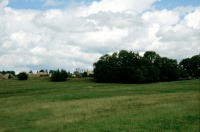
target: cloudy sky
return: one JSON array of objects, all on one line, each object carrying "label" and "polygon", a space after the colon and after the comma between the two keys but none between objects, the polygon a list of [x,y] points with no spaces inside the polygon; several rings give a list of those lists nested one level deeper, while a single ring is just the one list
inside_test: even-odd
[{"label": "cloudy sky", "polygon": [[199,54],[200,50],[200,0],[95,0],[9,0],[0,0],[0,70],[15,70],[16,72],[33,70],[34,72],[41,69],[64,69],[73,72],[76,68],[80,68],[92,70],[92,64],[99,59],[100,56],[109,53],[117,52],[123,49],[130,51],[138,52],[142,54],[146,51],[155,51],[163,57],[179,60]]}]

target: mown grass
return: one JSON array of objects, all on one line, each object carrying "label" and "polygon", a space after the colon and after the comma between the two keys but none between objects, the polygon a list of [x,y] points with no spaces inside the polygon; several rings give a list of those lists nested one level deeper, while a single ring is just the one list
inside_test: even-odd
[{"label": "mown grass", "polygon": [[169,131],[173,132],[177,131],[190,132],[199,132],[200,110],[200,82],[197,80],[169,82],[146,84],[112,84],[94,83],[91,78],[85,79],[69,79],[69,81],[57,83],[51,82],[46,78],[37,78],[35,79],[29,79],[28,81],[8,80],[0,80],[0,131],[10,131],[14,132],[23,131],[70,131],[93,132],[100,131],[104,132],[129,131],[133,132],[137,131],[141,132],[150,131]]}]

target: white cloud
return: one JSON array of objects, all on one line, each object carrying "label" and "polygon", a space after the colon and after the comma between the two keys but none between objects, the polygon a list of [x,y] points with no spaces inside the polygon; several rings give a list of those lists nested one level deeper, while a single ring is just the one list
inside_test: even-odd
[{"label": "white cloud", "polygon": [[185,20],[188,26],[193,28],[196,29],[200,29],[200,16],[199,18],[200,14],[200,7],[198,8],[194,11],[195,12],[189,13],[186,17],[185,15]]},{"label": "white cloud", "polygon": [[42,47],[37,46],[30,50],[30,52],[34,55],[38,55],[42,56],[47,54],[47,50],[46,49]]},{"label": "white cloud", "polygon": [[102,27],[102,29],[98,31],[94,32],[94,31],[86,33],[85,36],[86,37],[82,40],[86,43],[90,42],[94,42],[95,44],[95,42],[100,43],[113,42],[113,43],[123,40],[121,39],[128,36],[128,31],[127,29],[123,29],[115,28],[115,27],[111,29],[110,29],[107,27]]},{"label": "white cloud", "polygon": [[159,1],[157,0],[122,0],[124,1],[120,0],[103,0],[99,2],[94,1],[91,5],[90,7],[89,5],[88,13],[91,14],[95,14],[101,11],[106,12],[110,11],[115,13],[118,12],[122,12],[131,10],[132,11],[136,13],[141,13],[146,10],[150,8],[154,2]]},{"label": "white cloud", "polygon": [[200,49],[199,44],[200,37],[199,26],[199,21],[198,17],[200,12],[198,7],[183,7],[172,10],[150,10],[152,5],[156,0],[144,0],[140,1],[130,0],[103,0],[99,2],[94,2],[89,6],[81,4],[76,6],[61,10],[62,9],[51,9],[43,11],[35,10],[16,10],[5,6],[6,4],[2,7],[3,13],[0,14],[0,26],[1,30],[0,35],[0,62],[4,62],[1,65],[0,70],[6,70],[27,71],[31,70],[36,71],[42,69],[56,69],[61,68],[72,71],[78,67],[92,70],[92,65],[101,55],[118,51],[124,49],[142,53],[148,50],[154,50],[162,56],[170,57],[179,60],[199,53]]},{"label": "white cloud", "polygon": [[164,9],[164,10],[161,11],[147,12],[142,15],[142,18],[148,22],[161,24],[162,25],[173,25],[178,23],[180,18],[178,13]]}]

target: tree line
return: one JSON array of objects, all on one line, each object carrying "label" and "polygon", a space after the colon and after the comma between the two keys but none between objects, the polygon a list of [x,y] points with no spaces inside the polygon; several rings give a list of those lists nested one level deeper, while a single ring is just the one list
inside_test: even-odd
[{"label": "tree line", "polygon": [[163,81],[176,81],[180,79],[196,78],[200,78],[200,54],[196,55],[191,58],[187,58],[182,60],[179,64],[176,60],[167,58],[168,57],[161,57],[160,55],[153,51],[149,51],[145,52],[143,57],[138,54],[140,53],[135,53],[131,51],[129,52],[125,50],[122,50],[118,53],[116,52],[111,55],[106,54],[101,57],[100,58],[95,64],[94,62],[94,78],[97,82],[110,83],[149,83]]},{"label": "tree line", "polygon": [[[107,54],[100,57],[98,61],[94,65],[94,75],[92,75],[97,82],[108,83],[150,83],[162,81],[176,81],[180,79],[185,79],[200,78],[200,55],[195,55],[190,58],[183,59],[179,64],[175,59],[170,59],[166,57],[162,57],[154,51],[146,51],[142,57],[137,53],[131,51],[129,52],[126,50],[122,50],[118,53],[116,52],[111,55]],[[73,74],[64,70],[50,70],[48,74],[51,74],[51,81],[59,82],[60,81],[65,81],[69,77],[73,77],[74,74],[76,78],[77,77],[88,77],[86,70],[81,69],[77,67]],[[28,76],[24,71],[18,74],[18,80],[27,80]],[[14,75],[15,75],[15,71],[2,71],[0,73],[4,74],[8,73]],[[48,73],[48,70],[41,70],[38,72],[44,72]],[[28,72],[32,74],[32,71]]]},{"label": "tree line", "polygon": [[[44,71],[45,70],[41,70],[38,72],[37,70],[37,73],[42,72],[48,73],[39,77],[45,77],[50,76],[50,80],[54,82],[59,82],[66,81],[67,78],[72,78],[77,77],[75,78],[87,77],[91,77],[91,75],[87,75],[87,74],[86,70],[84,70],[78,71],[77,69],[81,69],[80,68],[76,68],[76,70],[76,71],[73,72],[75,73],[66,72],[68,71],[61,69],[62,70],[57,69],[59,70],[49,70],[49,73],[48,70]],[[19,80],[27,80],[28,78],[28,74],[25,72],[20,72],[17,76]],[[28,72],[31,73],[32,73],[32,71]]]},{"label": "tree line", "polygon": [[4,75],[7,74],[11,74],[15,76],[15,71],[6,71],[2,70],[4,71],[0,71],[0,73]]}]

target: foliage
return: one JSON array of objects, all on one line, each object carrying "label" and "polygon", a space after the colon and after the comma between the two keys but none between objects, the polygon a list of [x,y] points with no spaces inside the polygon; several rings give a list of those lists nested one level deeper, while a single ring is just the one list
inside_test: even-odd
[{"label": "foliage", "polygon": [[61,72],[60,70],[54,71],[52,75],[51,80],[55,82],[59,82],[66,81],[67,76],[68,78],[68,73],[64,70],[62,68]]},{"label": "foliage", "polygon": [[44,70],[42,69],[38,72],[44,72]]},{"label": "foliage", "polygon": [[185,71],[187,70],[184,70],[184,68],[180,66],[179,65],[179,69],[180,79],[184,79],[184,80],[189,78],[189,74]]},{"label": "foliage", "polygon": [[125,50],[122,50],[118,53],[114,53],[111,55],[107,54],[101,57],[100,57],[99,61],[95,63],[94,68],[94,77],[98,82],[119,83],[149,83],[161,81],[174,81],[178,80],[180,75],[177,62],[176,60],[170,59],[166,57],[161,57],[153,51],[149,51],[145,52],[144,57],[140,57],[139,53],[129,52]]},{"label": "foliage", "polygon": [[8,79],[11,79],[12,78],[10,74],[9,73]]},{"label": "foliage", "polygon": [[158,67],[160,71],[160,81],[175,81],[179,79],[179,71],[177,61],[175,60],[164,57],[162,58],[161,58],[157,61],[159,61],[159,65]]},{"label": "foliage", "polygon": [[184,59],[178,64],[192,77],[195,78],[200,78],[200,54],[198,55],[194,55],[193,57]]},{"label": "foliage", "polygon": [[54,70],[50,70],[49,73],[50,74],[55,73],[53,72],[57,72]]},{"label": "foliage", "polygon": [[4,74],[2,75],[9,74],[16,76],[15,75],[15,71],[6,71],[2,70],[4,71],[0,71],[0,73]]},{"label": "foliage", "polygon": [[22,72],[18,74],[18,79],[21,80],[27,80],[28,79],[28,75],[24,72]]},{"label": "foliage", "polygon": [[87,72],[84,72],[82,75],[82,77],[88,77]]}]

